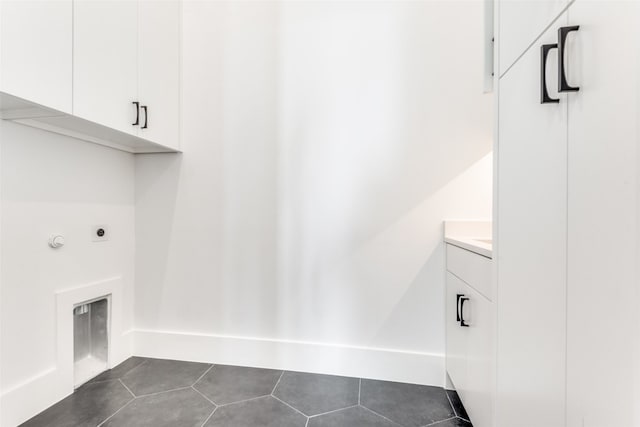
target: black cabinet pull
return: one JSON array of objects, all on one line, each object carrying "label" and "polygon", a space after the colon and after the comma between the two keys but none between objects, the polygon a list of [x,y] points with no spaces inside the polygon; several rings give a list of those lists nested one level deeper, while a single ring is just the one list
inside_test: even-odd
[{"label": "black cabinet pull", "polygon": [[553,49],[558,48],[558,44],[546,44],[541,46],[541,61],[540,80],[541,100],[541,104],[554,103],[559,103],[559,99],[555,99],[550,97],[548,92],[546,76],[546,68],[549,51]]},{"label": "black cabinet pull", "polygon": [[580,87],[573,87],[568,84],[566,76],[565,63],[565,57],[566,40],[569,33],[575,31],[579,30],[580,26],[570,26],[568,27],[563,27],[559,28],[558,33],[558,59],[559,63],[558,72],[559,92],[572,92],[579,91]]},{"label": "black cabinet pull", "polygon": [[456,294],[456,321],[459,322],[460,322],[461,318],[460,313],[460,299],[465,295],[463,294]]},{"label": "black cabinet pull", "polygon": [[148,107],[146,106],[141,106],[141,107],[144,111],[145,120],[144,121],[144,125],[140,128],[143,129],[147,129],[148,127]]},{"label": "black cabinet pull", "polygon": [[463,317],[463,312],[464,302],[469,300],[469,298],[467,297],[461,297],[460,300],[460,326],[463,327],[469,327],[469,324],[465,323],[465,321]]},{"label": "black cabinet pull", "polygon": [[139,102],[134,102],[136,101],[132,102],[136,107],[136,119],[134,123],[131,124],[134,126],[135,126],[139,125],[140,111],[140,107]]}]

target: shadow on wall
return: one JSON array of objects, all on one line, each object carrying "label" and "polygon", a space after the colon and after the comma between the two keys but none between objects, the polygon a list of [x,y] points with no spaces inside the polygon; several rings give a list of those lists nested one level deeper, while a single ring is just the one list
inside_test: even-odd
[{"label": "shadow on wall", "polygon": [[[489,218],[491,207],[491,96],[482,95],[482,37],[469,37],[469,32],[482,33],[482,2],[189,2],[185,2],[183,156],[137,156],[137,263],[136,324],[138,328],[340,343],[433,352],[444,352],[442,221],[446,217]],[[450,21],[469,29],[460,35],[448,31]],[[448,37],[446,46],[433,33]]]}]

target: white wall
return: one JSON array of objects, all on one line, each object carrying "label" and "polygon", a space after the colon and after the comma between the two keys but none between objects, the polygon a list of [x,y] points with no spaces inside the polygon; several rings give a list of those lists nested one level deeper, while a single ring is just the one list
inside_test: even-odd
[{"label": "white wall", "polygon": [[[2,246],[1,273],[1,379],[3,414],[3,425],[12,425],[17,419],[49,401],[59,399],[59,379],[55,373],[61,369],[56,358],[56,291],[78,287],[114,277],[122,277],[125,307],[121,315],[125,329],[130,329],[132,324],[134,261],[134,166],[133,155],[8,122],[0,121],[1,177],[1,215],[0,242]],[[109,242],[91,243],[92,225],[107,224],[111,235]],[[49,249],[47,242],[52,232],[65,235],[67,245],[57,250]],[[9,402],[20,401],[19,408]]]},{"label": "white wall", "polygon": [[184,6],[183,155],[142,155],[136,158],[136,350],[139,354],[302,369],[418,382],[441,383],[444,376],[444,255],[441,241],[442,219],[491,217],[491,96],[482,94],[482,2],[186,2]]}]

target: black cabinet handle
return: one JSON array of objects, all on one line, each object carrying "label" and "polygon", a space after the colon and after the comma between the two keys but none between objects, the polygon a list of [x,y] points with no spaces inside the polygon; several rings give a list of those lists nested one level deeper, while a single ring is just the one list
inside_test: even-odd
[{"label": "black cabinet handle", "polygon": [[461,297],[460,300],[460,326],[463,327],[469,327],[469,324],[465,323],[465,321],[463,317],[463,312],[464,302],[469,300],[469,298],[467,297]]},{"label": "black cabinet handle", "polygon": [[459,322],[460,322],[461,318],[460,313],[460,299],[465,295],[463,294],[456,294],[456,321]]},{"label": "black cabinet handle", "polygon": [[541,104],[554,103],[559,103],[559,99],[555,99],[550,97],[547,89],[546,70],[547,61],[549,52],[553,49],[558,48],[558,44],[546,44],[541,46],[541,61],[540,80],[541,100]]},{"label": "black cabinet handle", "polygon": [[148,107],[146,106],[141,106],[141,107],[144,111],[145,120],[144,121],[144,125],[140,128],[143,129],[147,129],[148,127]]},{"label": "black cabinet handle", "polygon": [[565,63],[565,54],[566,40],[569,33],[575,31],[579,30],[580,26],[571,26],[569,27],[563,27],[559,28],[558,33],[558,57],[559,65],[558,70],[559,74],[558,76],[559,92],[572,92],[579,91],[580,87],[573,87],[568,84],[566,76]]},{"label": "black cabinet handle", "polygon": [[131,124],[134,126],[135,126],[139,125],[140,111],[140,107],[139,102],[134,102],[136,101],[132,102],[136,107],[136,119],[134,123]]}]

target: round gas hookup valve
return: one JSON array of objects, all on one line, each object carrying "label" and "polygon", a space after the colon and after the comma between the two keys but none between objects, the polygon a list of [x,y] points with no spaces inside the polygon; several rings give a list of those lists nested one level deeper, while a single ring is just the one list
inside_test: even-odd
[{"label": "round gas hookup valve", "polygon": [[54,235],[50,236],[49,241],[48,243],[50,247],[56,249],[61,247],[64,246],[65,242],[65,238],[61,235]]}]

